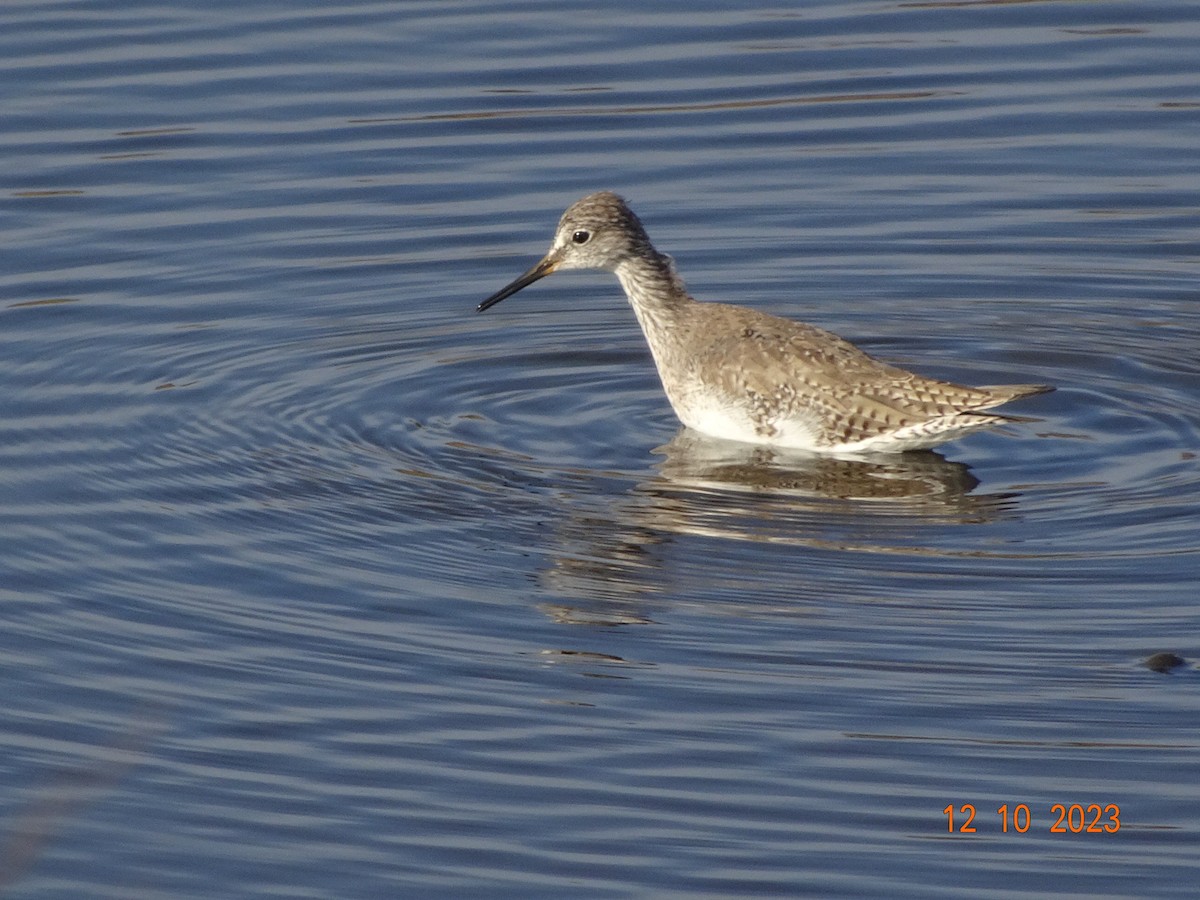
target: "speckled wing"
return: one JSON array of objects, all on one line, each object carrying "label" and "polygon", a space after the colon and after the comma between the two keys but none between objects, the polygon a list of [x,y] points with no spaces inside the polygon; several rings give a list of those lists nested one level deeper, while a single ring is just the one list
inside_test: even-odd
[{"label": "speckled wing", "polygon": [[1041,385],[1031,385],[973,388],[927,378],[881,362],[837,335],[814,326],[765,314],[751,309],[703,303],[696,308],[703,321],[696,323],[709,336],[703,356],[723,363],[713,371],[726,390],[744,392],[754,399],[756,413],[775,428],[790,420],[801,420],[821,445],[852,444],[898,434],[914,447],[928,445],[932,436],[973,431],[1003,421],[1003,417],[977,413],[1016,398],[1048,389]]}]

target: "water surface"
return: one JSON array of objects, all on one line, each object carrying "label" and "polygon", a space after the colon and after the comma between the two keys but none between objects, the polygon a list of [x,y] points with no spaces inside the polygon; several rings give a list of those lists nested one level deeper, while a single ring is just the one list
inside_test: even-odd
[{"label": "water surface", "polygon": [[[601,10],[530,3],[124,3],[10,2],[0,15],[3,172],[0,176],[0,677],[9,690],[0,717],[0,884],[16,897],[397,897],[1188,896],[1197,877],[1198,624],[1200,183],[1194,155],[1200,136],[1199,11],[1190,2],[824,3],[748,8],[624,3]],[[559,274],[480,317],[473,307],[543,253],[562,207],[597,188],[624,193],[697,294],[814,322],[893,362],[956,381],[1054,383],[1059,390],[1013,409],[1037,420],[888,461],[815,460],[713,442],[678,428],[616,281],[605,274]],[[1118,828],[1053,834],[1054,804],[1120,808]],[[1031,827],[1004,832],[997,809],[1025,804]],[[1144,664],[1165,651],[1185,662],[1165,673]]]}]

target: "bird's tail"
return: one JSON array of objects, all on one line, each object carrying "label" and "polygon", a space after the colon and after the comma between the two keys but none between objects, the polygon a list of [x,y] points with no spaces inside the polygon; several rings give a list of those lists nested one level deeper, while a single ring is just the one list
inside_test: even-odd
[{"label": "bird's tail", "polygon": [[1006,385],[984,386],[978,388],[992,395],[992,400],[980,409],[989,409],[1018,399],[1054,391],[1054,387],[1049,385],[1035,384],[1021,384],[1017,385]]}]

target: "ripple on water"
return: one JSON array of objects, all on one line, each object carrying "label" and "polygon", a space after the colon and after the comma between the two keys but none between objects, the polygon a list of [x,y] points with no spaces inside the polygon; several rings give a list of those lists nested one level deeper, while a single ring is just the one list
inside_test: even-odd
[{"label": "ripple on water", "polygon": [[[1195,3],[808,3],[801,9],[630,7],[619,15],[479,3],[248,4],[14,5],[0,31],[7,115],[4,241],[0,243],[0,570],[7,809],[69,796],[82,762],[84,795],[43,843],[29,890],[60,896],[392,896],[398,892],[687,896],[1072,892],[1128,896],[1184,890],[1196,820],[1194,667],[1196,552]],[[827,327],[908,368],[968,382],[1049,381],[1059,391],[1013,408],[1038,420],[900,458],[829,461],[719,444],[679,430],[612,278],[562,275],[481,318],[473,306],[533,261],[566,202],[601,187],[623,191],[701,298],[743,303]],[[941,840],[946,802],[1117,800],[1131,812],[1122,835]]]}]

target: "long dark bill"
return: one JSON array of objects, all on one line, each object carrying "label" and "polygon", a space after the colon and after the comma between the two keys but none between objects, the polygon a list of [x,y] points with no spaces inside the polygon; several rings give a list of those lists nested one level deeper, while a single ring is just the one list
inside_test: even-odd
[{"label": "long dark bill", "polygon": [[531,284],[552,273],[556,267],[556,263],[547,256],[522,275],[506,286],[480,303],[477,308],[477,312],[482,312]]}]

